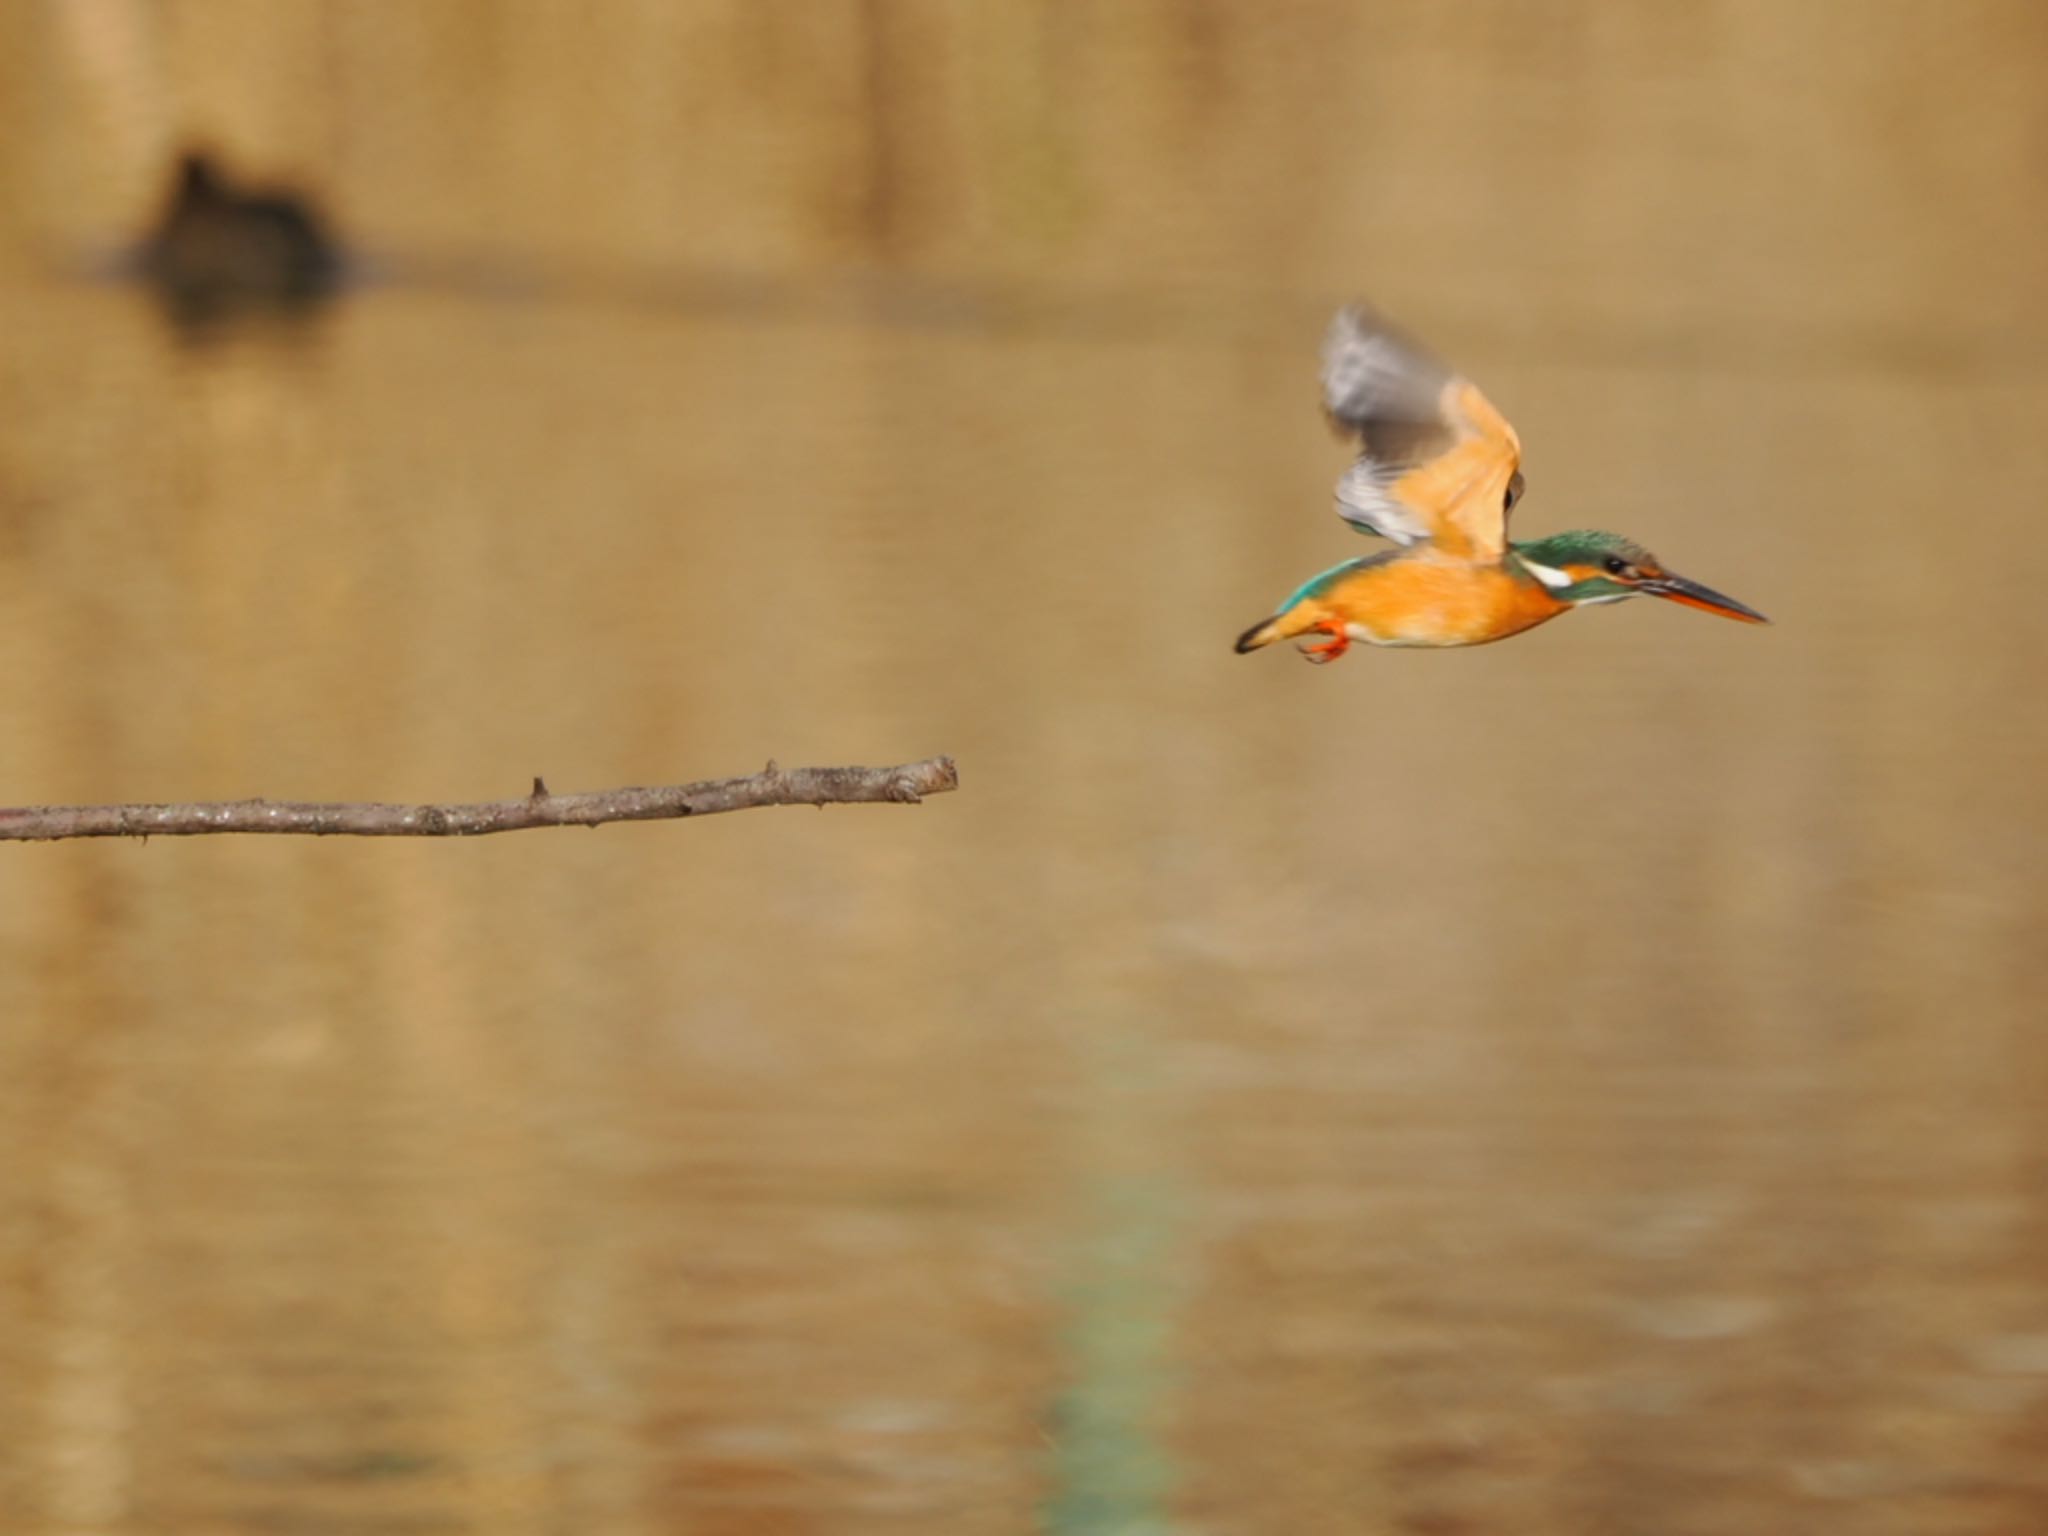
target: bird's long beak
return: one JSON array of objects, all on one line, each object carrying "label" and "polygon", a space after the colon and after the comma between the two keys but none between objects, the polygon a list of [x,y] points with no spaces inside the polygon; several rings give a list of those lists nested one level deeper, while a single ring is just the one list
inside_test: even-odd
[{"label": "bird's long beak", "polygon": [[1730,618],[1752,623],[1770,623],[1764,615],[1703,585],[1682,577],[1666,573],[1638,583],[1638,590],[1679,603]]}]

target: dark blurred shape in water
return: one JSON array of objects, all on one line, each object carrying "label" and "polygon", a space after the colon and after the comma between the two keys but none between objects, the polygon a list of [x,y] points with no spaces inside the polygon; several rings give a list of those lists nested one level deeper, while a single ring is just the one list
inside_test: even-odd
[{"label": "dark blurred shape in water", "polygon": [[275,187],[242,188],[234,184],[211,155],[191,149],[181,156],[169,198],[140,250],[141,268],[175,320],[187,326],[204,326],[240,312],[297,310],[311,307],[334,291],[342,269],[341,256],[320,214],[302,194]]}]

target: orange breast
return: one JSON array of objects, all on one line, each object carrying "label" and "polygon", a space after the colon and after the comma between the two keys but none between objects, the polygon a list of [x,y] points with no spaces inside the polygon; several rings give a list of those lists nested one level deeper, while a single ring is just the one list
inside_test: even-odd
[{"label": "orange breast", "polygon": [[1301,608],[1321,610],[1309,622],[1335,620],[1358,632],[1354,637],[1383,645],[1430,647],[1472,646],[1517,634],[1568,609],[1539,583],[1517,577],[1499,565],[1472,565],[1423,550],[1397,559],[1360,568],[1304,602]]}]

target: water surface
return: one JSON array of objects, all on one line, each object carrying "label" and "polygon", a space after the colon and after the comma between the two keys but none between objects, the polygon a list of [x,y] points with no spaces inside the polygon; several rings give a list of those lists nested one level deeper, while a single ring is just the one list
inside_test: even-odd
[{"label": "water surface", "polygon": [[[108,0],[0,13],[0,799],[466,798],[710,776],[783,763],[959,758],[963,790],[934,802],[440,843],[209,839],[6,849],[0,889],[0,1532],[102,1533],[1430,1533],[2030,1532],[2048,1521],[2048,1157],[2040,518],[2048,477],[2044,22],[2020,5],[1435,6],[821,5],[132,7]],[[1780,621],[1765,631],[1636,603],[1464,654],[1230,655],[1230,639],[1306,574],[1363,549],[1326,510],[1342,455],[1315,415],[1314,345],[1330,306],[1367,291],[1482,380],[1529,445],[1524,530],[1613,525]],[[188,131],[252,170],[314,185],[377,277],[314,319],[182,339],[141,294],[88,271],[140,219]]]}]

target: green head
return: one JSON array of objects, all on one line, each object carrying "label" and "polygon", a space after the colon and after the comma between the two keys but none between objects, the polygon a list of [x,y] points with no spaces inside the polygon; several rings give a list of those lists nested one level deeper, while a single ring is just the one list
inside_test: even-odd
[{"label": "green head", "polygon": [[1621,535],[1597,530],[1577,530],[1511,545],[1514,554],[1526,570],[1556,597],[1575,606],[1611,602],[1644,593],[1748,622],[1767,623],[1763,615],[1732,599],[1668,571],[1648,550]]}]

